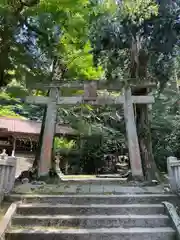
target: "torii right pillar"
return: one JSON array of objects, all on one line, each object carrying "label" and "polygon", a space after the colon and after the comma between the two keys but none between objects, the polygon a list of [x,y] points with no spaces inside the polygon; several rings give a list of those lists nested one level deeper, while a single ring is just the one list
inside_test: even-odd
[{"label": "torii right pillar", "polygon": [[138,139],[136,126],[134,112],[133,104],[132,99],[131,89],[129,88],[128,88],[124,90],[124,113],[126,128],[128,143],[129,154],[130,160],[131,170],[132,174],[132,178],[135,180],[143,180],[144,178],[142,166],[140,151]]},{"label": "torii right pillar", "polygon": [[[136,113],[136,126],[141,157],[143,169],[144,176],[146,181],[150,181],[155,180],[161,181],[161,176],[155,162],[153,152],[151,134],[151,122],[149,118],[150,116],[150,109],[147,105],[151,103],[147,101],[148,102],[141,101],[135,105]],[[147,99],[147,97],[152,90],[154,86],[150,84],[148,85],[134,87],[134,89],[132,89],[132,94],[134,97],[145,96],[143,97]],[[154,99],[153,97],[153,101],[154,103]]]},{"label": "torii right pillar", "polygon": [[[144,159],[144,156],[148,156],[148,149],[146,148],[144,143],[141,138],[138,140],[137,128],[134,114],[134,110],[133,103],[134,103],[139,106],[143,106],[139,108],[142,108],[144,105],[147,109],[147,104],[151,104],[154,103],[154,98],[146,95],[147,96],[135,95],[137,96],[132,95],[131,88],[128,88],[124,90],[124,115],[125,119],[128,142],[128,143],[130,162],[132,174],[133,179],[137,180],[141,180],[145,177],[148,180],[158,179],[155,176],[156,169],[155,164],[152,157],[148,158],[148,162],[147,159]],[[149,178],[145,170],[143,174],[144,166],[142,162],[139,143],[140,141],[141,147],[141,151],[143,155],[143,161],[147,162],[146,163],[146,169],[147,171],[151,173]],[[147,129],[143,128],[143,133],[145,134],[147,130]],[[143,125],[142,119],[140,125]],[[136,101],[133,100],[136,99]]]}]

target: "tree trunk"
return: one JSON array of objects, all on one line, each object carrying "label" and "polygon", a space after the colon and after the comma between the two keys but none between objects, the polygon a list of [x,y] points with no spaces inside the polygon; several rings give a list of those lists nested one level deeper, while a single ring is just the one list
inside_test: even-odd
[{"label": "tree trunk", "polygon": [[145,179],[148,181],[156,180],[160,180],[160,176],[155,162],[152,150],[152,142],[151,137],[149,116],[148,105],[146,104],[136,105],[137,123],[137,129],[139,140],[140,149],[142,161],[142,163]]},{"label": "tree trunk", "polygon": [[[142,163],[145,179],[148,181],[156,180],[160,181],[160,174],[155,162],[154,159],[152,148],[152,143],[150,126],[149,115],[149,108],[147,104],[137,104],[135,108],[136,110],[136,123],[138,136],[140,148]],[[140,89],[133,91],[133,95],[147,95],[150,89],[146,88],[142,88],[144,89]]]},{"label": "tree trunk", "polygon": [[12,34],[12,30],[9,25],[9,23],[5,17],[4,18],[2,22],[2,25],[4,25],[4,29],[0,31],[0,39],[1,37],[0,44],[0,87],[4,86],[8,84],[8,75],[6,72],[6,71],[9,67],[10,64],[9,55],[11,45],[13,36]]}]

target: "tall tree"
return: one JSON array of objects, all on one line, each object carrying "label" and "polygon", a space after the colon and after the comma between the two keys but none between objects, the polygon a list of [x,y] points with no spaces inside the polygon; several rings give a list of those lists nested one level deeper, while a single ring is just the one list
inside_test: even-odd
[{"label": "tall tree", "polygon": [[[67,52],[67,44],[71,44],[71,49],[74,43],[78,55],[81,48],[82,51],[84,45],[87,43],[87,28],[86,19],[88,23],[88,18],[90,10],[89,5],[89,1],[85,0],[65,1],[60,0],[52,1],[26,0],[22,1],[18,0],[5,0],[0,3],[0,11],[1,15],[0,22],[0,35],[1,39],[0,56],[0,87],[5,85],[15,77],[19,80],[22,79],[22,75],[31,82],[36,79],[35,76],[47,79],[49,72],[49,67],[55,52],[59,54],[66,48]],[[54,45],[57,40],[57,29],[59,34],[64,40],[55,49]],[[65,52],[61,53],[65,58]],[[64,39],[66,35],[68,40]],[[12,70],[15,70],[12,75]]]},{"label": "tall tree", "polygon": [[[48,9],[49,13],[48,14],[51,20],[51,23],[53,23],[50,28],[49,33],[51,37],[51,45],[47,45],[40,41],[40,50],[44,52],[45,59],[49,62],[49,66],[53,62],[52,74],[51,72],[45,80],[46,82],[59,80],[62,81],[71,78],[75,79],[79,77],[92,78],[97,78],[102,75],[102,71],[100,68],[96,69],[93,65],[93,61],[92,56],[89,52],[90,48],[90,44],[88,42],[88,27],[86,23],[88,19],[90,9],[87,1],[81,1],[84,9],[78,7],[74,7],[74,3],[72,4],[69,0],[69,3],[64,3],[63,8],[62,6],[58,9],[58,13],[54,10],[52,5],[52,13],[50,13],[51,9]],[[46,116],[46,110],[45,108],[39,142],[39,146],[34,164],[34,166],[36,165],[40,156],[40,152],[42,140],[42,137],[44,133],[44,124]]]},{"label": "tall tree", "polygon": [[[130,81],[136,83],[140,81],[155,80],[160,87],[163,88],[170,78],[173,70],[173,60],[176,56],[175,46],[178,44],[180,34],[179,29],[179,11],[180,3],[176,1],[176,9],[171,2],[163,2],[158,3],[150,0],[132,1],[125,0],[123,1],[106,1],[111,3],[109,6],[109,12],[106,11],[104,15],[100,14],[92,24],[91,33],[91,43],[93,48],[94,58],[96,65],[101,64],[104,68],[108,81],[122,81],[126,86]],[[140,137],[140,145],[145,175],[148,180],[156,178],[156,166],[153,160],[152,147],[150,136],[148,114],[148,110],[144,105],[142,109],[136,105],[137,111],[136,110],[138,122],[137,124]],[[145,94],[145,88],[140,94]]]}]

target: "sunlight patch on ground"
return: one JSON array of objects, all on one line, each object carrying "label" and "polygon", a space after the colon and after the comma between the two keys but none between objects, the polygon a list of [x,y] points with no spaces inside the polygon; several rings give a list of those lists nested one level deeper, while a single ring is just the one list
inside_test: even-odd
[{"label": "sunlight patch on ground", "polygon": [[92,179],[96,178],[96,175],[65,175],[64,174],[63,179]]},{"label": "sunlight patch on ground", "polygon": [[71,226],[72,227],[64,226],[60,226],[52,227],[54,226],[48,227],[50,226],[46,227],[48,226],[28,226],[24,227],[24,226],[19,225],[17,226],[12,226],[11,228],[12,230],[16,230],[20,231],[21,230],[23,231],[25,227],[26,230],[33,231],[42,231],[46,232],[51,231],[66,230],[71,229],[71,230],[75,229],[79,229],[78,225],[77,227]]}]

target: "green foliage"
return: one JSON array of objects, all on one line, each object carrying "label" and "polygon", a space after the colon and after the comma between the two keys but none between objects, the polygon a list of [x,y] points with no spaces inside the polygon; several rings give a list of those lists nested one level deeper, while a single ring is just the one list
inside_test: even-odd
[{"label": "green foliage", "polygon": [[[155,80],[163,88],[169,79],[172,73],[173,61],[178,54],[175,48],[178,43],[180,34],[178,21],[180,5],[179,1],[177,2],[175,8],[171,0],[168,5],[160,4],[158,5],[153,1],[146,0],[136,1],[127,0],[120,2],[113,14],[109,14],[106,10],[106,14],[99,14],[92,23],[90,38],[93,50],[95,66],[102,65],[105,71],[107,80],[127,82],[125,81],[130,78],[130,70],[133,66],[131,64],[131,53],[133,41],[140,41],[141,48],[148,53],[149,62],[147,66],[143,66],[146,70],[148,78]],[[137,82],[140,79],[136,79]]]},{"label": "green foliage", "polygon": [[61,71],[65,70],[66,74],[65,78],[72,77],[76,78],[77,77],[98,78],[101,74],[99,70],[97,70],[93,67],[91,54],[87,52],[89,48],[88,43],[88,24],[91,10],[89,1],[85,0],[65,1],[61,0],[39,1],[28,0],[22,1],[7,1],[5,0],[0,2],[0,12],[2,16],[0,20],[1,39],[0,60],[1,58],[0,75],[0,87],[8,84],[14,78],[18,81],[32,84],[37,81],[51,81],[50,76],[50,67],[53,59],[56,55],[59,59]]},{"label": "green foliage", "polygon": [[24,97],[28,95],[28,90],[21,85],[16,82],[17,81],[13,81],[9,84],[8,84],[6,88],[0,92],[0,103],[1,107],[0,112],[0,116],[12,117],[25,118],[33,120],[42,120],[42,115],[43,111],[42,107],[31,105],[24,103]]},{"label": "green foliage", "polygon": [[127,18],[132,20],[131,21],[135,24],[141,24],[145,21],[143,20],[150,19],[152,15],[153,16],[158,15],[158,6],[154,0],[136,0],[132,1],[128,0],[124,0],[121,5],[120,7],[124,18],[129,17]]},{"label": "green foliage", "polygon": [[102,167],[104,163],[103,160],[104,155],[103,142],[102,136],[95,134],[97,135],[93,135],[85,139],[83,139],[81,146],[80,165],[83,170],[84,173],[89,174],[93,174],[97,172],[97,169]]},{"label": "green foliage", "polygon": [[3,117],[8,117],[19,118],[23,118],[21,115],[17,114],[12,110],[12,106],[5,107],[1,105],[0,106],[0,116]]},{"label": "green foliage", "polygon": [[21,84],[19,83],[15,80],[13,81],[9,84],[8,84],[6,88],[6,92],[8,92],[8,95],[12,98],[21,99],[25,98],[28,94],[28,90]]},{"label": "green foliage", "polygon": [[[95,68],[93,65],[93,56],[89,53],[91,50],[90,43],[88,42],[85,44],[83,49],[75,48],[71,38],[68,40],[72,42],[68,44],[67,38],[72,36],[64,36],[65,41],[64,44],[64,63],[68,66],[68,70],[65,77],[69,78],[88,79],[98,79],[102,77],[103,72],[101,67]],[[64,41],[63,38],[62,41]]]},{"label": "green foliage", "polygon": [[104,154],[111,153],[118,153],[122,154],[127,151],[127,148],[125,136],[125,128],[122,116],[121,120],[121,109],[116,109],[116,107],[112,107],[104,106],[96,108],[87,104],[78,107],[74,107],[67,109],[62,109],[61,107],[59,114],[64,121],[72,126],[80,134],[80,138],[77,142],[78,151],[76,151],[79,156],[75,158],[76,163],[72,160],[73,163],[79,165],[84,173],[93,173],[104,164]]},{"label": "green foliage", "polygon": [[74,140],[69,140],[65,138],[61,137],[62,138],[55,137],[54,141],[54,145],[53,147],[55,152],[58,151],[65,153],[68,155],[69,152],[75,147],[76,143]]},{"label": "green foliage", "polygon": [[180,150],[179,152],[180,147],[179,142],[180,144],[180,115],[179,100],[180,102],[179,95],[176,91],[165,89],[163,93],[156,99],[156,103],[153,105],[152,114],[153,114],[152,121],[152,136],[153,150],[154,156],[158,166],[162,171],[166,171],[167,157],[172,156],[180,157]]}]

